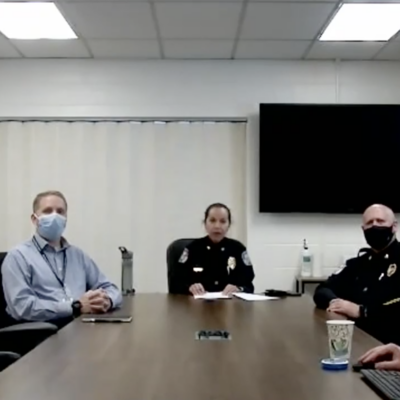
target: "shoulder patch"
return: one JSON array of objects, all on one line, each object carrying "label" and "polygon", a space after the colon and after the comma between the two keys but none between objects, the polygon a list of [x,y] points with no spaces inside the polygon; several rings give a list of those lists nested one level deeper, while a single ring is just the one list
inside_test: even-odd
[{"label": "shoulder patch", "polygon": [[179,259],[179,263],[186,263],[186,262],[188,259],[189,254],[189,250],[186,248],[185,248],[181,255]]},{"label": "shoulder patch", "polygon": [[247,251],[246,249],[245,251],[243,251],[242,255],[242,259],[245,265],[247,266],[251,266],[251,261]]}]

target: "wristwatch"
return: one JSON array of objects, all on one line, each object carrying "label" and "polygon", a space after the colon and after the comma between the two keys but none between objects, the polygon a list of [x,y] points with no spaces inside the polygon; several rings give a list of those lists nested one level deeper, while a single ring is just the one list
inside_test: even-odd
[{"label": "wristwatch", "polygon": [[73,316],[76,317],[80,316],[81,315],[81,311],[82,305],[80,301],[78,300],[72,302]]},{"label": "wristwatch", "polygon": [[366,318],[367,316],[367,309],[364,305],[360,305],[359,308],[360,318]]}]

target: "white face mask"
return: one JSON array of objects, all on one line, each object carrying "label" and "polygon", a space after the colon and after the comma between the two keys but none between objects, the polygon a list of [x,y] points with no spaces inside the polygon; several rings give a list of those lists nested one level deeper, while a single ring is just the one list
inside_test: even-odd
[{"label": "white face mask", "polygon": [[60,239],[65,229],[66,225],[67,218],[57,213],[53,213],[51,214],[47,214],[39,216],[35,215],[38,221],[37,230],[40,236],[41,236],[49,241],[55,241]]}]

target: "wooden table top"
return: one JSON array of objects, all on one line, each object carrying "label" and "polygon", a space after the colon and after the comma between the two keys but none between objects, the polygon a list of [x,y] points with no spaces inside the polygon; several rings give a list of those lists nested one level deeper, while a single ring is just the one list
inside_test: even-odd
[{"label": "wooden table top", "polygon": [[[321,370],[320,359],[329,356],[324,313],[314,310],[311,299],[307,297],[261,302],[247,302],[239,300],[224,300],[206,302],[183,296],[153,295],[136,295],[126,306],[132,311],[133,322],[129,324],[87,324],[75,321],[0,374],[0,400],[300,400],[323,400],[352,399],[375,400],[379,398],[351,370],[343,372],[329,372]],[[232,335],[231,341],[195,341],[195,332],[204,329],[227,329]],[[379,343],[356,328],[353,346],[354,359]]]}]

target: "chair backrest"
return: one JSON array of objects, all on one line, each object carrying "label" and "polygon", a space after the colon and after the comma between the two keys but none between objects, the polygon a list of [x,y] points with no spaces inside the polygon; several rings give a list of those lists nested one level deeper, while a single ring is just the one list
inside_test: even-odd
[{"label": "chair backrest", "polygon": [[14,362],[18,360],[20,357],[20,355],[12,352],[7,352],[1,351],[0,354],[0,371],[2,371]]},{"label": "chair backrest", "polygon": [[2,275],[1,270],[3,262],[7,255],[7,253],[5,252],[0,252],[0,328],[6,327],[12,325],[16,323],[9,315],[6,310],[7,306],[7,303],[4,294],[3,286],[2,281]]},{"label": "chair backrest", "polygon": [[178,239],[173,242],[168,246],[167,250],[166,259],[167,263],[168,285],[168,289],[170,293],[174,293],[173,287],[174,289],[174,281],[179,278],[179,271],[181,267],[179,260],[184,250],[194,239]]},{"label": "chair backrest", "polygon": [[7,304],[4,295],[3,287],[2,282],[2,277],[1,270],[3,262],[7,255],[7,253],[5,252],[0,252],[0,328],[5,326],[8,319],[8,315],[6,311]]}]

